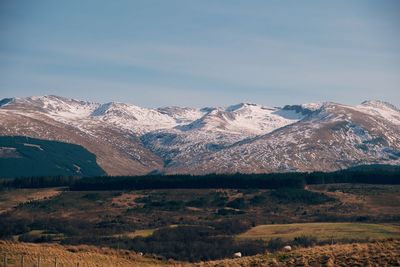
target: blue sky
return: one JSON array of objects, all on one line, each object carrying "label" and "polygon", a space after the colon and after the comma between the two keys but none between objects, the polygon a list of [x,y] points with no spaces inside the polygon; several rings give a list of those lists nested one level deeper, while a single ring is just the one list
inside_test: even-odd
[{"label": "blue sky", "polygon": [[114,101],[128,102],[147,107],[174,105],[185,106],[220,106],[246,101],[272,106],[321,101],[332,101],[350,104],[357,104],[366,99],[382,99],[400,107],[400,1],[393,0],[379,1],[358,0],[348,1],[280,1],[195,0],[91,1],[87,0],[45,1],[0,0],[0,97],[24,96],[54,94],[80,99],[103,102]]}]

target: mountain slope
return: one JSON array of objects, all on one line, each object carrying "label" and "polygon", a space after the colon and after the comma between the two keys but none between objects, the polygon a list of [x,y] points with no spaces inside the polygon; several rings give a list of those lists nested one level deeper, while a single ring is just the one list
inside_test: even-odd
[{"label": "mountain slope", "polygon": [[170,166],[174,166],[188,162],[194,158],[206,153],[212,153],[221,150],[246,139],[270,132],[274,130],[293,123],[305,117],[299,110],[290,109],[270,108],[254,104],[243,103],[231,106],[225,108],[202,109],[206,112],[201,118],[195,120],[188,124],[175,127],[171,129],[167,129],[155,131],[145,134],[141,138],[146,147],[150,148],[156,154],[165,159],[166,167],[167,170],[171,169]]},{"label": "mountain slope", "polygon": [[366,101],[356,107],[334,103],[291,105],[280,108],[274,108],[248,103],[242,103],[226,107],[191,108],[169,107],[154,109],[144,108],[129,104],[111,102],[104,104],[74,100],[56,96],[5,99],[0,101],[0,135],[24,135],[49,140],[57,140],[81,145],[97,156],[97,163],[110,175],[135,175],[153,172],[176,173],[211,173],[294,171],[329,171],[362,164],[382,163],[387,164],[400,164],[400,111],[393,105],[380,101]]},{"label": "mountain slope", "polygon": [[96,156],[85,149],[78,145],[59,142],[42,140],[19,136],[10,137],[0,136],[0,177],[46,176],[100,176],[106,174],[96,163]]},{"label": "mountain slope", "polygon": [[[57,111],[45,109],[43,102],[47,102],[48,97],[44,97],[33,104],[25,99],[15,99],[4,106],[0,108],[0,135],[11,136],[15,135],[28,136],[35,138],[60,141],[75,144],[79,144],[97,156],[97,163],[110,175],[146,174],[156,169],[162,168],[162,160],[143,146],[136,136],[130,134],[125,131],[111,125],[98,121],[90,119],[91,110],[84,112],[88,115],[78,113],[78,119],[72,116],[76,108],[71,111],[64,109],[62,111],[63,116],[59,113],[61,109],[59,106]],[[62,101],[63,107],[67,106]]]},{"label": "mountain slope", "polygon": [[326,103],[319,109],[313,112],[307,117],[293,124],[278,129],[268,134],[235,144],[230,147],[212,154],[204,154],[192,159],[182,165],[174,167],[180,172],[202,173],[211,172],[261,172],[284,171],[312,171],[317,170],[330,171],[362,164],[383,163],[400,164],[400,130],[399,125],[393,124],[390,117],[387,119],[381,116],[376,117],[365,111],[359,111],[355,108],[333,103]]}]

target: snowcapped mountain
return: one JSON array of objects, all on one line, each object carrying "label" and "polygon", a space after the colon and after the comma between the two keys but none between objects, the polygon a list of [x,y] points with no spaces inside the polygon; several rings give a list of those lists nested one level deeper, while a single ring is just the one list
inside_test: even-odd
[{"label": "snowcapped mountain", "polygon": [[81,145],[96,155],[98,163],[110,175],[143,174],[155,171],[169,173],[250,172],[333,170],[361,164],[379,163],[400,164],[400,111],[393,105],[380,101],[366,101],[356,106],[351,106],[334,103],[313,103],[297,105],[288,105],[281,108],[264,106],[248,103],[242,103],[226,107],[189,108],[169,107],[154,109],[144,108],[129,104],[112,102],[103,104],[76,100],[57,96],[17,98],[0,100],[0,135],[24,135],[43,139],[64,141]]},{"label": "snowcapped mountain", "polygon": [[113,125],[118,128],[123,129],[136,134],[142,134],[147,132],[165,128],[170,128],[176,125],[175,119],[167,115],[161,113],[156,110],[143,108],[137,106],[121,103],[107,103],[100,106],[89,115],[92,119],[101,121],[104,123]]},{"label": "snowcapped mountain", "polygon": [[178,162],[186,162],[193,158],[201,154],[214,152],[230,146],[238,142],[249,138],[253,138],[258,135],[268,133],[274,130],[301,120],[305,115],[298,111],[289,109],[273,108],[264,107],[256,104],[241,103],[241,104],[231,106],[224,108],[212,108],[202,109],[204,112],[203,116],[187,124],[177,126],[169,129],[165,129],[148,133],[142,136],[141,139],[146,146],[166,161],[166,166],[173,165]]},{"label": "snowcapped mountain", "polygon": [[333,103],[326,103],[317,110],[298,122],[246,141],[236,143],[229,147],[211,154],[205,154],[190,158],[190,161],[174,166],[174,171],[181,172],[199,173],[210,172],[261,172],[284,171],[312,171],[317,170],[330,171],[357,165],[377,163],[400,164],[400,130],[399,125],[393,124],[391,116],[373,116],[370,109],[364,110]]},{"label": "snowcapped mountain", "polygon": [[204,116],[181,128],[182,129],[193,130],[191,129],[200,128],[204,130],[208,130],[233,133],[249,135],[255,135],[269,132],[273,130],[300,120],[303,116],[296,111],[292,110],[285,110],[278,108],[270,108],[261,106],[256,104],[241,103],[237,105],[233,105],[226,108],[216,108],[210,111]]},{"label": "snowcapped mountain", "polygon": [[385,120],[389,120],[391,122],[395,124],[400,125],[400,110],[393,105],[389,103],[381,101],[374,100],[372,101],[365,101],[360,105],[356,106],[356,110],[357,109],[374,116],[378,116]]}]

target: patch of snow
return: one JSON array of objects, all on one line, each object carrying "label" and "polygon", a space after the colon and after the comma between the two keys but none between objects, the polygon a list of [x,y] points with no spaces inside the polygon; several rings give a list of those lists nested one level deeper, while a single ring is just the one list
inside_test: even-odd
[{"label": "patch of snow", "polygon": [[359,105],[354,108],[357,110],[374,116],[378,116],[394,124],[399,125],[400,125],[400,111],[398,108],[391,104],[383,101],[376,100],[372,100],[370,101],[365,101]]},{"label": "patch of snow", "polygon": [[174,118],[177,124],[185,124],[190,123],[200,118],[209,112],[205,109],[185,108],[183,108],[174,106],[172,107],[168,107],[160,108],[156,109],[162,114],[164,114]]},{"label": "patch of snow", "polygon": [[43,151],[43,149],[40,145],[27,143],[23,143],[24,146],[33,147],[38,149],[42,151]]},{"label": "patch of snow", "polygon": [[302,107],[306,109],[308,109],[312,111],[315,111],[319,109],[323,106],[323,103],[304,103],[306,104],[301,104],[301,108]]},{"label": "patch of snow", "polygon": [[94,111],[91,115],[92,117],[105,122],[110,123],[120,128],[133,132],[141,134],[151,131],[167,128],[175,127],[177,123],[174,118],[168,115],[160,113],[159,111],[152,109],[143,108],[133,105],[121,103],[108,103],[102,105]]}]

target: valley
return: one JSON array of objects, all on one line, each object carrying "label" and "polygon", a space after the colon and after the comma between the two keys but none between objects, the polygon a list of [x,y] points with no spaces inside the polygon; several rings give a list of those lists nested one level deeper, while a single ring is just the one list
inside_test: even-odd
[{"label": "valley", "polygon": [[[273,265],[275,261],[285,266],[289,262],[297,262],[304,251],[308,262],[321,260],[322,255],[314,251],[326,251],[334,261],[348,249],[383,249],[387,253],[385,246],[393,246],[398,249],[400,235],[399,214],[400,204],[392,199],[400,194],[400,185],[336,184],[309,185],[304,189],[165,189],[89,191],[71,191],[66,188],[34,189],[9,189],[1,200],[2,206],[10,208],[0,215],[1,240],[10,240],[0,245],[0,252],[8,251],[11,260],[13,248],[16,252],[26,245],[32,258],[44,247],[48,246],[54,254],[43,256],[49,260],[55,255],[69,253],[85,253],[90,250],[102,257],[111,257],[121,263],[129,259],[138,264],[142,264],[185,266],[190,262],[201,267],[200,261],[206,261],[205,266],[239,264],[250,261],[261,264],[266,261]],[[207,261],[229,258],[239,250],[245,258],[236,260],[225,260],[213,263]],[[78,256],[91,267],[99,256],[92,257]],[[44,197],[24,199],[18,195],[39,195],[41,191]],[[280,249],[290,244],[295,250],[285,253]],[[36,243],[39,245],[29,245],[22,242]],[[60,256],[60,262],[67,259]],[[15,198],[22,199],[16,204]]]}]

